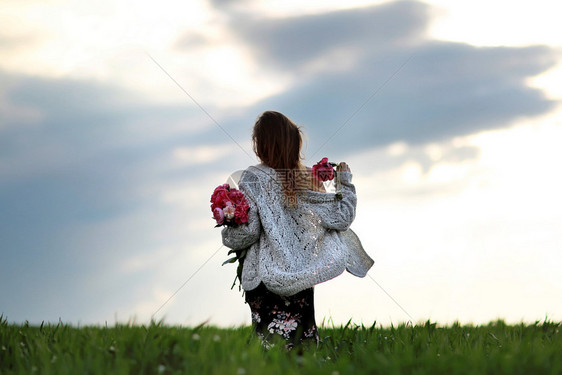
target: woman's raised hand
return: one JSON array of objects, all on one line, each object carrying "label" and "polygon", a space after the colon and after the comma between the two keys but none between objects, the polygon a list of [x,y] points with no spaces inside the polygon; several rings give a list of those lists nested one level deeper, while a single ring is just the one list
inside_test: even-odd
[{"label": "woman's raised hand", "polygon": [[344,162],[340,162],[338,165],[336,170],[339,172],[351,172],[351,170],[349,166]]}]

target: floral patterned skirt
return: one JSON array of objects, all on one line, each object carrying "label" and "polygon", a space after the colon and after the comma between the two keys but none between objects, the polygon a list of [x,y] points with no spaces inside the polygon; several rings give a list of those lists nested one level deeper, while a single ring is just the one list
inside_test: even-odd
[{"label": "floral patterned skirt", "polygon": [[245,300],[250,306],[253,326],[257,335],[263,340],[265,345],[271,343],[277,338],[283,338],[288,348],[295,346],[304,342],[313,342],[318,344],[319,338],[317,327],[315,322],[314,307],[314,289],[310,288],[291,296],[280,296],[268,290],[262,282],[257,288],[245,292]]}]

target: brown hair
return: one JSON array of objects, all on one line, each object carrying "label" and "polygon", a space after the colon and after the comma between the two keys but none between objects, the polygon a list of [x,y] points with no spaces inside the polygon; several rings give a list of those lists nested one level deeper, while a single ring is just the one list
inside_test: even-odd
[{"label": "brown hair", "polygon": [[[282,186],[285,197],[288,200],[289,206],[295,206],[297,198],[297,190],[304,188],[310,188],[310,181],[304,167],[301,163],[301,149],[303,141],[301,129],[296,125],[287,117],[279,112],[271,111],[266,111],[259,116],[254,126],[252,137],[254,151],[262,163],[276,170],[282,182]],[[302,176],[306,177],[304,182]]]}]

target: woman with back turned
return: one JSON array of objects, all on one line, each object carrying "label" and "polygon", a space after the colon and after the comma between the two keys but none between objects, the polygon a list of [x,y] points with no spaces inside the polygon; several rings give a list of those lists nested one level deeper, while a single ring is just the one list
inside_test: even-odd
[{"label": "woman with back turned", "polygon": [[257,334],[267,343],[278,337],[285,339],[289,348],[304,341],[318,342],[319,337],[314,314],[313,286],[338,276],[346,269],[354,275],[363,277],[374,263],[363,250],[357,237],[348,229],[354,219],[357,199],[350,169],[346,163],[339,163],[338,170],[342,193],[341,199],[334,194],[325,192],[323,186],[301,162],[302,133],[299,127],[283,114],[271,110],[262,114],[255,123],[252,136],[254,151],[262,163],[245,169],[238,185],[244,194],[250,207],[248,223],[237,227],[225,227],[222,231],[223,244],[234,250],[247,250],[243,263],[241,283],[245,293],[245,299],[251,308],[252,322]]}]

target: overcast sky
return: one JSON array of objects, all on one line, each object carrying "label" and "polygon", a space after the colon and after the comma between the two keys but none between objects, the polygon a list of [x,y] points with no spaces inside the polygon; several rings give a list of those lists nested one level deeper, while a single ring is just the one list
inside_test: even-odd
[{"label": "overcast sky", "polygon": [[316,287],[316,320],[339,324],[352,318],[356,323],[423,321],[484,323],[500,317],[511,322],[562,319],[562,280],[557,266],[562,263],[562,180],[560,173],[562,122],[562,35],[553,2],[461,1],[370,1],[274,2],[245,1],[139,2],[133,7],[122,1],[7,1],[0,10],[0,179],[0,313],[15,322],[63,321],[86,324],[134,320],[146,323],[152,316],[170,323],[193,325],[206,321],[223,326],[250,324],[249,310],[237,288],[230,290],[236,266],[221,266],[228,250],[221,247],[220,230],[214,228],[209,207],[210,192],[233,172],[258,162],[251,151],[250,136],[255,118],[266,109],[280,110],[302,126],[307,138],[304,152],[308,166],[325,157],[348,162],[353,170],[359,203],[354,229],[376,263],[364,280],[346,274]]}]

